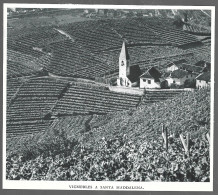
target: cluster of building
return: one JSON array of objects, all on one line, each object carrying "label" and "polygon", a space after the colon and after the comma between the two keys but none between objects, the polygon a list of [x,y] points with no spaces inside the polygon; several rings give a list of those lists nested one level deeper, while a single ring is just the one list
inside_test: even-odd
[{"label": "cluster of building", "polygon": [[[188,65],[184,59],[180,60],[167,64],[165,70],[161,72],[155,67],[151,67],[143,73],[138,65],[130,66],[130,57],[124,41],[123,43],[121,51],[119,58],[119,77],[117,80],[117,85],[120,86],[131,87],[138,86],[141,88],[166,88],[175,86],[179,87],[180,85],[185,87],[188,83],[190,87],[203,88],[210,88],[210,63],[204,63],[203,66]],[[194,83],[195,86],[191,86],[190,83]]]}]

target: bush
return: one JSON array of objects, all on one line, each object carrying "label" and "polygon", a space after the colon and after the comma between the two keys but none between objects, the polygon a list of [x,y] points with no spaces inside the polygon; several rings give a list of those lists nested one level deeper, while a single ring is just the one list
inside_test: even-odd
[{"label": "bush", "polygon": [[178,15],[177,14],[174,18],[174,20],[173,24],[176,25],[177,28],[181,28],[183,25],[184,24],[181,17]]},{"label": "bush", "polygon": [[184,84],[184,88],[196,88],[196,80],[195,79],[193,80],[186,79],[188,80],[185,80]]},{"label": "bush", "polygon": [[53,130],[52,133],[45,133],[39,137],[41,138],[37,140],[34,140],[35,136],[30,136],[25,139],[21,140],[20,141],[20,147],[16,147],[16,145],[14,145],[14,147],[9,149],[9,155],[20,155],[25,159],[27,160],[35,158],[40,155],[42,155],[46,157],[48,156],[52,156],[53,157],[57,155],[62,154],[69,155],[72,151],[72,150],[78,143],[78,141],[74,139],[68,139],[67,136],[66,132],[62,131]]},{"label": "bush", "polygon": [[165,80],[161,82],[161,89],[169,89],[170,87],[169,88],[167,80]]},{"label": "bush", "polygon": [[109,85],[116,86],[117,84],[117,78],[115,77],[113,78],[111,78],[109,82],[111,84]]},{"label": "bush", "polygon": [[[97,146],[86,147],[80,143],[76,149],[72,150],[70,155],[64,152],[51,158],[51,156],[39,156],[33,160],[27,161],[21,156],[7,158],[7,179],[13,180],[17,180],[21,179],[26,180],[69,180],[74,181],[78,180],[83,181],[164,181],[170,182],[174,181],[185,182],[191,182],[210,181],[209,166],[210,168],[209,146],[208,142],[198,139],[193,139],[190,145],[190,154],[188,157],[183,150],[180,139],[173,138],[167,153],[162,145],[161,140],[145,140],[138,145],[125,135],[120,136],[117,136],[112,139],[107,139],[104,137],[99,141]],[[202,153],[204,154],[202,158]]]}]

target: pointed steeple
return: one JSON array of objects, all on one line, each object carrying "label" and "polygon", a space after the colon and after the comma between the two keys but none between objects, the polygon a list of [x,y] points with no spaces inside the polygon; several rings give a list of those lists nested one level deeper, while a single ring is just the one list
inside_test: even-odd
[{"label": "pointed steeple", "polygon": [[120,55],[120,58],[128,60],[130,59],[127,48],[124,40],[122,47]]}]

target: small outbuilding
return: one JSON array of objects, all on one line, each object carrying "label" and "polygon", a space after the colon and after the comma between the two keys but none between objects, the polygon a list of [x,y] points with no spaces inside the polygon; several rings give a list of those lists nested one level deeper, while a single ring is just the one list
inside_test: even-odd
[{"label": "small outbuilding", "polygon": [[196,77],[196,88],[200,89],[201,88],[209,88],[210,86],[211,76],[210,72],[204,72],[200,74]]}]

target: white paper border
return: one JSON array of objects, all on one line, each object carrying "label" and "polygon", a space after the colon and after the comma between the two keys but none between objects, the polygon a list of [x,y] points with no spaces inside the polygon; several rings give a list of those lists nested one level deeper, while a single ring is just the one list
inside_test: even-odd
[{"label": "white paper border", "polygon": [[[133,189],[123,189],[121,190],[136,191],[213,191],[213,157],[214,149],[213,147],[214,135],[214,74],[215,36],[215,6],[165,6],[151,5],[147,6],[143,5],[102,5],[68,4],[27,4],[5,3],[3,13],[3,79],[3,160],[2,164],[3,176],[2,180],[3,182],[3,189],[34,189],[57,190],[114,190],[119,191],[116,186],[128,186]],[[7,83],[7,20],[7,8],[11,7],[22,8],[64,8],[101,9],[186,9],[197,10],[201,9],[206,10],[211,10],[211,116],[210,120],[211,124],[210,135],[211,140],[210,157],[210,182],[143,182],[132,182],[98,181],[22,181],[6,180],[6,99],[7,93],[6,89]],[[92,189],[88,188],[70,188],[69,185],[74,185],[76,186],[81,185],[92,186]],[[134,189],[134,186],[140,186],[144,189]],[[101,186],[108,186],[108,189],[101,189]]]}]

